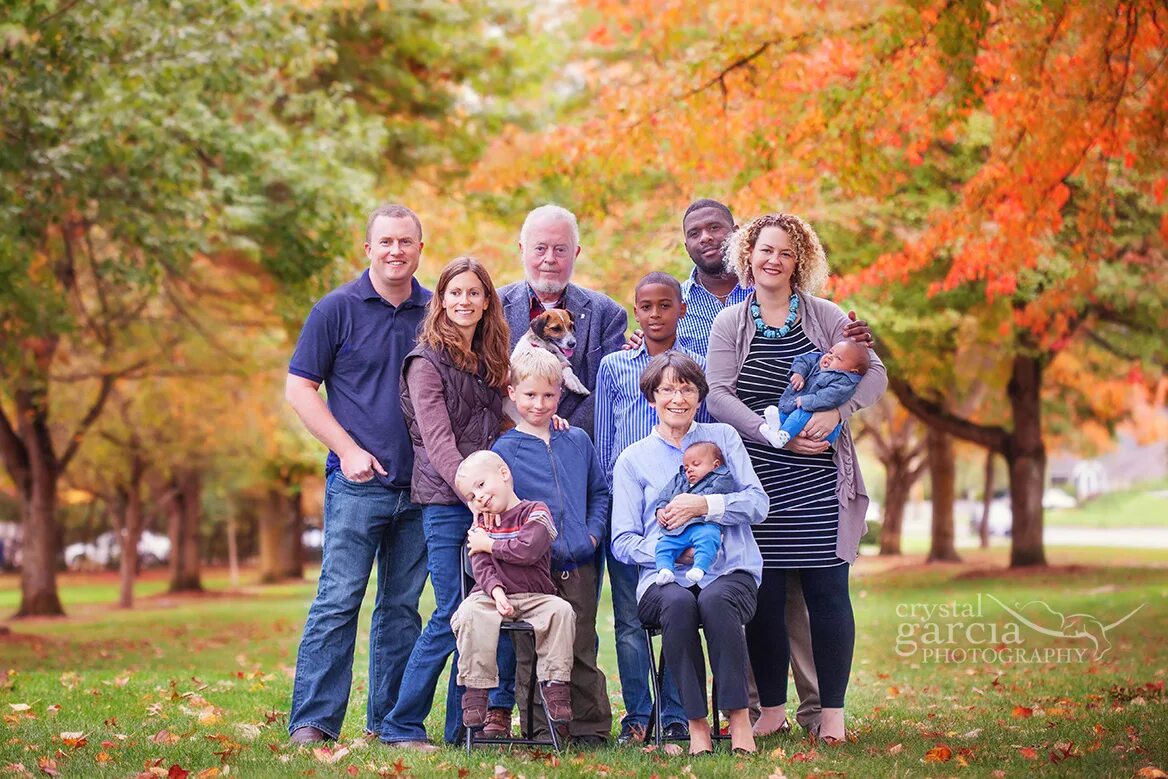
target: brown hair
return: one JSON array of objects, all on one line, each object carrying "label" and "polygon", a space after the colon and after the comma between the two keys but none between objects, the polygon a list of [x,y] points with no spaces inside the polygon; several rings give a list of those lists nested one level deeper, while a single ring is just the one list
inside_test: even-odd
[{"label": "brown hair", "polygon": [[692,384],[698,389],[699,402],[705,400],[709,387],[703,371],[697,362],[683,352],[669,350],[652,358],[641,375],[639,386],[641,393],[652,405],[655,401],[655,392],[667,374],[671,372],[678,382]]},{"label": "brown hair", "polygon": [[[509,329],[503,315],[502,304],[487,270],[476,258],[463,256],[451,261],[441,272],[418,337],[419,343],[435,351],[446,351],[457,368],[472,373],[477,372],[481,360],[484,367],[487,383],[496,389],[506,390],[509,372]],[[465,272],[473,272],[483,286],[487,307],[475,330],[470,351],[465,348],[461,336],[446,315],[443,305],[444,294],[452,279]]]},{"label": "brown hair", "polygon": [[423,240],[422,226],[419,218],[415,212],[407,207],[402,205],[389,203],[378,206],[368,216],[365,235],[365,243],[369,242],[374,221],[379,217],[383,216],[391,218],[411,218],[417,228],[419,241]]},{"label": "brown hair", "polygon": [[762,230],[768,227],[779,227],[787,234],[796,258],[795,265],[790,281],[792,290],[813,294],[819,290],[827,279],[829,270],[826,255],[817,235],[811,226],[795,215],[782,213],[772,213],[757,217],[728,238],[727,265],[735,271],[742,286],[753,286],[755,281],[749,260]]}]

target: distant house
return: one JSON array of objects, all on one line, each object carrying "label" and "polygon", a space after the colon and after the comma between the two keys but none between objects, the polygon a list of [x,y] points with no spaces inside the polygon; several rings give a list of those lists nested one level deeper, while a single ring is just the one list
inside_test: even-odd
[{"label": "distant house", "polygon": [[1162,480],[1168,478],[1168,440],[1141,445],[1131,438],[1121,434],[1116,449],[1097,458],[1083,459],[1068,455],[1053,456],[1049,463],[1049,477],[1052,485],[1063,486],[1071,491],[1081,500],[1109,491]]}]

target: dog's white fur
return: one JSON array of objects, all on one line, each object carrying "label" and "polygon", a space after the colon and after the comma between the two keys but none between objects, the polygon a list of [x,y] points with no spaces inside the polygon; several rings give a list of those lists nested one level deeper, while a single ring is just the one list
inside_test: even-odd
[{"label": "dog's white fur", "polygon": [[[519,340],[514,348],[511,356],[514,357],[522,352],[537,349],[543,349],[554,354],[561,363],[564,386],[570,391],[586,396],[591,394],[590,392],[572,370],[569,360],[563,353],[558,345],[537,335],[530,327]],[[574,338],[574,322],[569,320],[570,327],[569,334]],[[541,317],[548,316],[546,312]]]}]

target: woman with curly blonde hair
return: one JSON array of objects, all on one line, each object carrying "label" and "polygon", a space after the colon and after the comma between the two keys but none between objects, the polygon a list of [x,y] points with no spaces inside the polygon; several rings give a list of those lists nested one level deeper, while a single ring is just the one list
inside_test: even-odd
[{"label": "woman with curly blonde hair", "polygon": [[[397,700],[381,724],[381,740],[426,752],[436,748],[427,741],[424,720],[429,713],[438,680],[456,644],[449,620],[460,602],[461,550],[473,519],[455,487],[457,470],[463,459],[474,451],[489,449],[500,432],[509,366],[509,332],[498,296],[486,268],[473,257],[459,257],[449,263],[440,276],[414,349],[404,360],[401,404],[415,453],[411,482],[411,500],[422,507],[423,530],[427,548],[427,564],[435,599],[434,611],[410,654]],[[447,698],[445,736],[450,743],[458,739],[462,731],[460,698],[452,675]]]},{"label": "woman with curly blonde hair", "polygon": [[755,618],[746,627],[748,649],[763,711],[754,729],[757,735],[789,729],[785,712],[789,650],[785,610],[787,573],[798,572],[810,624],[811,645],[822,707],[820,717],[809,729],[827,743],[839,743],[845,739],[843,706],[856,632],[848,591],[849,568],[856,558],[868,501],[848,425],[832,446],[825,437],[852,413],[876,401],[887,387],[887,376],[879,358],[869,349],[870,366],[850,400],[838,408],[815,413],[802,432],[783,447],[761,414],[786,389],[793,359],[808,352],[825,352],[844,337],[849,318],[835,303],[813,296],[828,278],[827,258],[814,230],[797,215],[769,213],[753,220],[728,240],[727,262],[739,276],[741,286],[755,287],[747,300],[723,310],[713,321],[708,352],[709,410],[716,419],[732,425],[742,436],[754,468],[771,502],[768,516],[752,528],[764,560]]}]

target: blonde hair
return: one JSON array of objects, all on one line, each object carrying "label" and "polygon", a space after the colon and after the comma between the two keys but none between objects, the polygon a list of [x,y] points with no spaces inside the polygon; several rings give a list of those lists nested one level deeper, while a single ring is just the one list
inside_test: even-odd
[{"label": "blonde hair", "polygon": [[527,379],[543,379],[557,386],[561,386],[563,379],[563,370],[559,359],[553,354],[545,349],[538,348],[520,352],[511,358],[509,382],[513,388]]},{"label": "blonde hair", "polygon": [[762,230],[768,227],[778,227],[786,233],[796,257],[795,267],[791,276],[792,290],[812,294],[816,293],[827,280],[829,270],[826,255],[817,235],[812,227],[796,215],[782,213],[772,213],[757,217],[729,237],[727,241],[726,264],[737,274],[740,284],[745,287],[754,286],[755,281],[751,267],[750,258]]},{"label": "blonde hair", "polygon": [[468,455],[459,465],[456,471],[455,478],[456,485],[461,483],[465,479],[474,471],[480,468],[507,468],[506,463],[500,455],[490,450],[478,450]]}]

